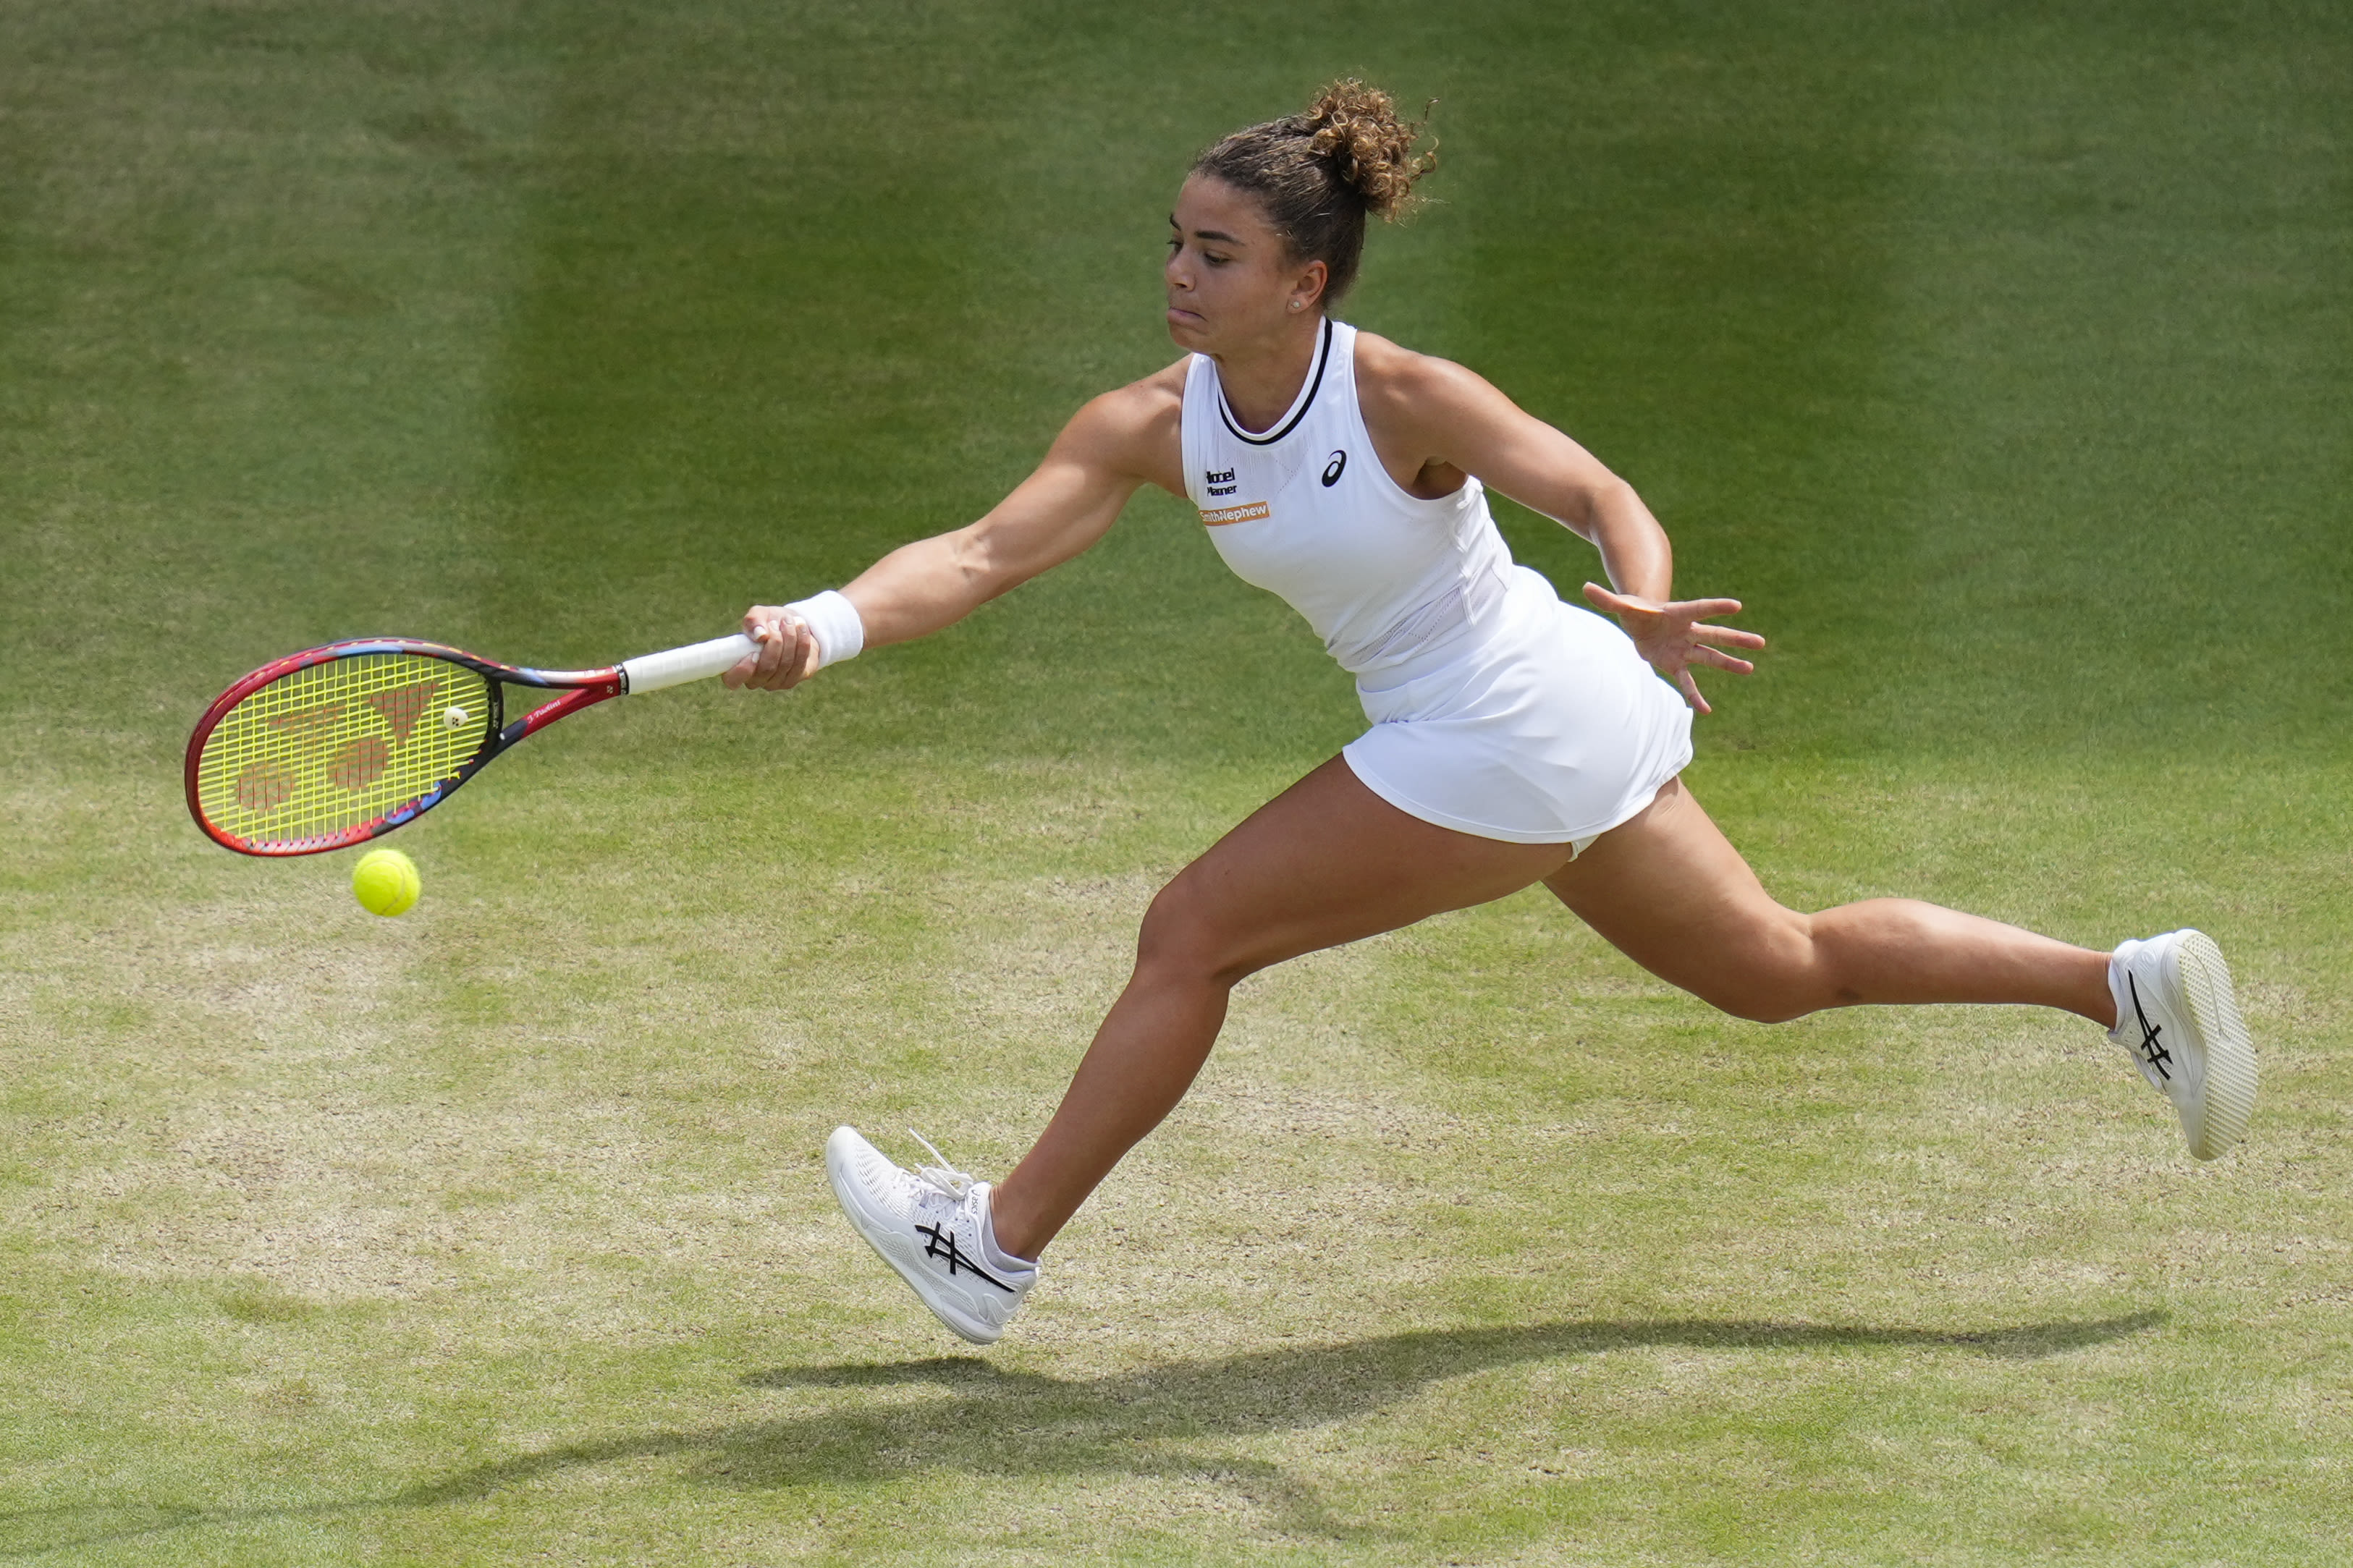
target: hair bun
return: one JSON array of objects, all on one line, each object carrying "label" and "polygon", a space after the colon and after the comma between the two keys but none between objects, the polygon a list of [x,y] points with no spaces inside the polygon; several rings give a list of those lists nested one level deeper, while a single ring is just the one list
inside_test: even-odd
[{"label": "hair bun", "polygon": [[1325,310],[1345,294],[1357,274],[1368,214],[1393,220],[1411,206],[1415,182],[1436,164],[1435,153],[1412,153],[1423,122],[1400,123],[1389,95],[1352,78],[1325,87],[1307,110],[1233,132],[1195,158],[1192,174],[1214,178],[1253,198],[1282,241],[1290,260],[1320,260],[1327,268],[1322,300]]},{"label": "hair bun", "polygon": [[1416,156],[1411,149],[1427,121],[1402,122],[1389,94],[1353,78],[1327,84],[1298,121],[1310,137],[1311,153],[1330,159],[1343,181],[1361,196],[1368,212],[1393,220],[1413,205],[1415,182],[1437,164],[1435,150]]}]

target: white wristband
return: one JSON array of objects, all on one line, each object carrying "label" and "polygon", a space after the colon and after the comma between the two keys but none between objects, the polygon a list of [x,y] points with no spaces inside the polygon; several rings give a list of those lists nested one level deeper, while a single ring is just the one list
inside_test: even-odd
[{"label": "white wristband", "polygon": [[853,658],[863,650],[864,627],[855,605],[839,592],[829,590],[785,606],[807,626],[817,645],[818,669]]}]

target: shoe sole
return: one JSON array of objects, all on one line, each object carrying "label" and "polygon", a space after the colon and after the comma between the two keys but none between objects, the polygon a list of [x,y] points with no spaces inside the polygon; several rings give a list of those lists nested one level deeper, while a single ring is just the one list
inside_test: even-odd
[{"label": "shoe sole", "polygon": [[[971,1343],[990,1345],[1001,1338],[1002,1330],[964,1322],[933,1295],[913,1239],[901,1237],[892,1229],[890,1218],[871,1215],[863,1205],[864,1191],[847,1166],[856,1156],[854,1150],[840,1147],[841,1129],[828,1141],[826,1163],[829,1185],[854,1231],[899,1276],[943,1324]],[[893,1249],[904,1249],[904,1258]]]},{"label": "shoe sole", "polygon": [[2257,1095],[2258,1070],[2249,1035],[2238,1008],[2230,973],[2218,944],[2204,933],[2193,931],[2187,933],[2177,954],[2182,992],[2205,1058],[2203,1112],[2200,1127],[2190,1131],[2190,1152],[2200,1161],[2213,1161],[2244,1136]]}]

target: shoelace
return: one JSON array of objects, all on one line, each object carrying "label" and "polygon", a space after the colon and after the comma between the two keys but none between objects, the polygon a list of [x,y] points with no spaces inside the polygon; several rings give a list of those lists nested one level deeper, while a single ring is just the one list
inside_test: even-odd
[{"label": "shoelace", "polygon": [[918,1178],[949,1198],[961,1201],[975,1184],[976,1178],[952,1166],[931,1142],[910,1127],[908,1134],[921,1143],[938,1163],[934,1165],[918,1165],[914,1173]]}]

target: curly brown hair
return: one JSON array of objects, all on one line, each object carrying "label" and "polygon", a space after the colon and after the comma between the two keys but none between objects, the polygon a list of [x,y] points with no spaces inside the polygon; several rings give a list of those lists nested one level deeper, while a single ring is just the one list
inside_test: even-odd
[{"label": "curly brown hair", "polygon": [[1401,122],[1390,95],[1353,78],[1324,86],[1304,112],[1234,132],[1198,156],[1190,172],[1215,176],[1257,200],[1295,261],[1322,260],[1328,270],[1324,300],[1328,307],[1345,293],[1358,273],[1367,214],[1393,222],[1419,201],[1412,187],[1437,163],[1435,150],[1416,155],[1411,149],[1427,121]]}]

